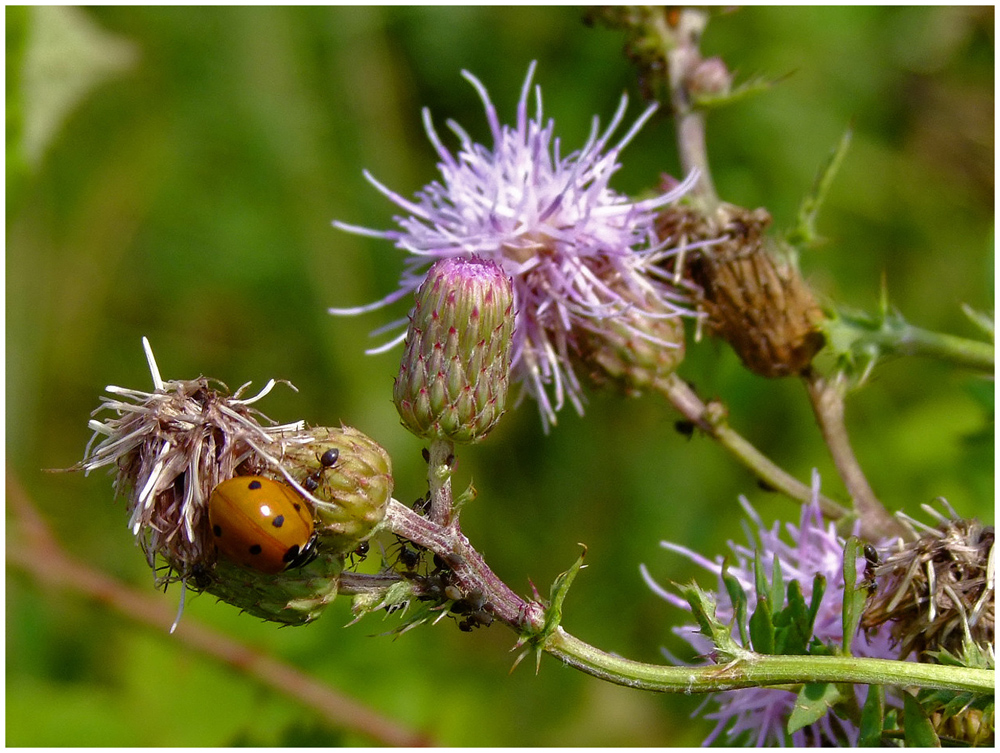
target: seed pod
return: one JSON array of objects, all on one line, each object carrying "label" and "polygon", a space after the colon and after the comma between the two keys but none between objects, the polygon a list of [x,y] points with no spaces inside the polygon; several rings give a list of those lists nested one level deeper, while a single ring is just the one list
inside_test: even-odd
[{"label": "seed pod", "polygon": [[765,246],[764,230],[772,220],[765,210],[750,211],[726,204],[714,217],[693,221],[687,209],[668,210],[661,215],[659,228],[667,234],[682,231],[690,237],[724,237],[724,241],[699,251],[687,264],[685,272],[702,290],[700,308],[707,313],[710,332],[728,341],[747,368],[759,375],[772,378],[799,374],[806,369],[825,342],[821,329],[823,313],[795,265],[780,259]]},{"label": "seed pod", "polygon": [[512,282],[497,264],[483,259],[454,257],[435,262],[417,292],[398,378],[394,385],[394,401],[404,426],[419,437],[465,443],[478,442],[490,432],[504,412],[508,388],[512,338],[514,323]]},{"label": "seed pod", "polygon": [[367,539],[382,520],[393,489],[390,458],[384,449],[365,434],[351,427],[316,427],[305,431],[286,441],[282,461],[294,479],[324,504],[317,506],[314,512],[316,521],[315,529],[318,536],[317,549],[343,557],[354,551],[363,540]]}]

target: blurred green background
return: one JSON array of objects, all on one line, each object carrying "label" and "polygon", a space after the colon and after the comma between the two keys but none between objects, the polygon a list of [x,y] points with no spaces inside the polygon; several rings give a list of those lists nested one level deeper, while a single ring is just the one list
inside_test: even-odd
[{"label": "blurred green background", "polygon": [[[274,419],[355,425],[381,442],[393,457],[398,498],[409,502],[425,490],[419,442],[399,426],[390,395],[399,352],[365,357],[369,331],[405,313],[407,305],[357,318],[331,318],[326,307],[365,304],[394,289],[402,256],[388,244],[335,231],[330,220],[389,228],[394,208],[362,179],[363,167],[404,196],[436,177],[435,156],[421,128],[420,107],[429,106],[438,125],[452,117],[479,139],[488,135],[479,99],[458,72],[467,68],[482,80],[508,123],[530,60],[566,152],[584,142],[594,113],[606,123],[624,89],[632,96],[631,118],[642,110],[620,32],[586,27],[574,8],[7,8],[6,440],[8,465],[73,555],[152,593],[150,576],[106,477],[43,473],[78,461],[90,434],[85,424],[105,384],[151,387],[139,338],[149,336],[164,378],[218,377],[232,386],[284,377],[300,390],[277,389],[259,406]],[[976,337],[959,304],[993,310],[994,16],[993,8],[855,8],[834,9],[750,8],[714,18],[704,39],[705,54],[721,54],[739,76],[792,74],[772,91],[712,115],[708,136],[716,186],[732,203],[770,208],[778,227],[789,225],[822,160],[853,120],[856,138],[819,222],[829,244],[803,259],[804,273],[823,297],[872,310],[884,273],[892,301],[917,325]],[[661,580],[713,579],[657,544],[666,538],[713,556],[742,535],[737,497],[745,493],[766,519],[797,519],[796,505],[758,490],[754,480],[704,437],[683,438],[662,401],[593,393],[585,419],[566,410],[548,437],[531,403],[511,413],[485,444],[459,452],[458,487],[474,479],[481,496],[463,515],[465,530],[499,575],[523,593],[530,577],[543,590],[588,544],[588,562],[566,603],[566,629],[601,648],[640,660],[659,661],[661,645],[691,658],[669,631],[686,616],[651,594],[638,576],[641,561]],[[465,635],[450,620],[393,639],[369,637],[395,623],[372,618],[345,630],[350,605],[342,599],[311,627],[279,630],[206,597],[190,599],[185,615],[260,647],[447,745],[683,745],[699,743],[711,725],[689,717],[702,699],[647,694],[610,686],[544,658],[537,678],[526,664],[509,676],[513,635],[499,625]],[[7,577],[7,745],[197,745],[364,744],[365,739],[326,728],[308,711],[154,631],[138,626],[72,593],[45,590],[11,567]],[[946,496],[961,514],[994,519],[992,385],[939,363],[910,359],[886,364],[847,406],[855,447],[876,491],[895,510]],[[736,428],[803,480],[819,467],[829,495],[843,497],[799,383],[750,376],[726,347],[703,341],[680,370],[706,396],[726,399]],[[663,117],[650,123],[627,150],[615,188],[638,193],[677,169],[671,123]]]}]

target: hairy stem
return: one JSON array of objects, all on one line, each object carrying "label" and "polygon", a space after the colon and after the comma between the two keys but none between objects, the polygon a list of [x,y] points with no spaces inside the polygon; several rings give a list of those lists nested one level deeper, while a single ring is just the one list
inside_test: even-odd
[{"label": "hairy stem", "polygon": [[440,439],[431,441],[428,462],[428,484],[431,495],[430,518],[439,525],[446,526],[452,521],[453,499],[451,485],[452,465],[454,461],[454,446],[451,441]]},{"label": "hairy stem", "polygon": [[653,691],[690,693],[719,691],[750,687],[829,682],[889,685],[909,685],[992,694],[995,686],[995,671],[989,670],[900,661],[851,657],[766,655],[750,652],[724,665],[701,667],[671,667],[641,663],[603,652],[557,628],[548,638],[545,650],[565,663],[603,680],[630,687]]}]

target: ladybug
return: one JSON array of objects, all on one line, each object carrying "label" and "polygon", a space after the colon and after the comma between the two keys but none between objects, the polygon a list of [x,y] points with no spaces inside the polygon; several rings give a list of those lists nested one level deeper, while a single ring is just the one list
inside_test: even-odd
[{"label": "ladybug", "polygon": [[274,573],[308,564],[316,555],[316,535],[311,514],[303,499],[288,485],[261,476],[237,476],[219,484],[212,492],[208,508],[210,525],[218,550],[238,564],[266,573]]}]

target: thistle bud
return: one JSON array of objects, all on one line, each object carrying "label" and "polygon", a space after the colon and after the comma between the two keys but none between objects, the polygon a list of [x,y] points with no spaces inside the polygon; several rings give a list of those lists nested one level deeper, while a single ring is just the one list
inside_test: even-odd
[{"label": "thistle bud", "polygon": [[298,434],[294,441],[285,442],[283,464],[300,485],[321,503],[315,507],[317,550],[347,555],[366,539],[383,519],[393,488],[390,459],[384,449],[365,434],[351,427],[330,428],[317,427]]},{"label": "thistle bud", "polygon": [[[578,333],[577,344],[579,358],[590,370],[592,380],[598,384],[611,383],[628,394],[635,394],[649,388],[656,379],[664,377],[676,370],[685,356],[684,324],[678,315],[667,315],[665,307],[650,296],[644,296],[644,303],[638,303],[621,315],[595,324],[595,330],[582,330]],[[634,295],[622,295],[627,300],[638,297]]]},{"label": "thistle bud", "polygon": [[399,374],[394,385],[394,401],[404,426],[418,436],[429,439],[446,439],[460,444],[480,441],[492,430],[504,412],[508,387],[514,319],[512,282],[496,263],[482,259],[453,257],[435,262],[416,294],[416,303],[412,312]]}]

